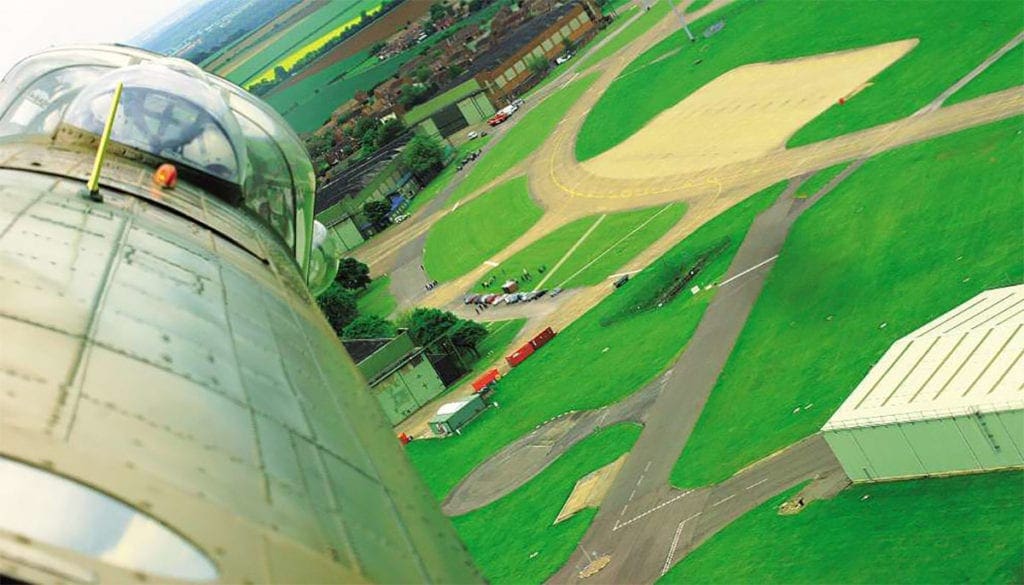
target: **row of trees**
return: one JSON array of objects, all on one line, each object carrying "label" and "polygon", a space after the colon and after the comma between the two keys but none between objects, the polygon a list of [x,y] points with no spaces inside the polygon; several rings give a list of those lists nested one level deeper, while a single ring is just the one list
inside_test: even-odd
[{"label": "row of trees", "polygon": [[[396,324],[379,315],[359,315],[356,290],[365,289],[370,283],[369,270],[366,265],[352,258],[344,258],[341,263],[336,281],[318,301],[322,311],[338,335],[344,339],[355,339],[393,337],[399,328]],[[430,346],[447,341],[460,350],[466,350],[479,358],[477,346],[488,334],[487,329],[475,321],[462,319],[450,312],[431,308],[418,308],[400,318],[401,325],[406,328],[413,342],[421,346]]]},{"label": "row of trees", "polygon": [[281,66],[275,66],[273,77],[255,84],[247,88],[251,92],[256,95],[263,95],[314,61],[332,50],[344,41],[372,23],[399,4],[400,0],[383,0],[380,9],[372,14],[368,14],[365,10],[360,13],[360,19],[357,23],[341,32],[327,41],[323,46],[306,54],[291,67],[287,69]]}]

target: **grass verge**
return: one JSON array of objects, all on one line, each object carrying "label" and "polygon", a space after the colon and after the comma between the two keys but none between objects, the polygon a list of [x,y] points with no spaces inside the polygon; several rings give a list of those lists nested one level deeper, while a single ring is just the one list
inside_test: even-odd
[{"label": "grass verge", "polygon": [[988,94],[1018,86],[1024,85],[1024,44],[1019,44],[1005,54],[974,79],[947,99],[944,105],[950,105],[970,100]]},{"label": "grass verge", "polygon": [[[465,143],[459,146],[451,163],[440,173],[422,190],[414,197],[406,213],[411,214],[431,201],[447,187],[459,172],[457,168],[458,162],[464,158],[468,153],[482,148],[491,140],[492,136],[488,135]],[[469,169],[472,169],[476,162],[470,163]]]},{"label": "grass verge", "polygon": [[412,442],[406,452],[435,496],[441,499],[473,468],[506,445],[544,421],[568,411],[597,408],[614,402],[636,391],[666,368],[682,351],[711,300],[713,290],[693,297],[687,291],[664,303],[662,307],[636,314],[634,308],[662,291],[677,276],[686,271],[698,254],[727,240],[729,246],[701,273],[698,283],[707,285],[724,273],[755,216],[773,202],[785,186],[780,184],[749,198],[707,223],[560,333],[553,340],[503,378],[497,397],[502,408],[488,410],[456,438]]},{"label": "grass verge", "polygon": [[552,95],[523,115],[523,119],[508,131],[507,135],[485,155],[477,160],[467,176],[453,191],[450,201],[455,202],[483,187],[511,168],[520,163],[541,146],[567,111],[582,95],[596,79],[598,75],[594,74],[574,81],[567,87]]},{"label": "grass verge", "polygon": [[1024,543],[1024,473],[1016,471],[851,486],[830,500],[812,502],[799,515],[778,516],[776,508],[799,488],[772,499],[735,521],[680,562],[657,582],[661,584],[684,583],[1020,583],[1024,578]]},{"label": "grass verge", "polygon": [[[549,289],[558,286],[579,286],[597,284],[656,240],[681,218],[685,210],[685,204],[679,203],[664,206],[600,216],[591,216],[574,221],[550,233],[511,258],[484,278],[491,286],[483,287],[480,282],[474,290],[481,292],[498,292],[507,278],[520,278],[522,288],[528,290],[538,287],[546,275],[551,274],[544,286]],[[555,272],[541,273],[539,269],[542,265],[552,271],[557,264],[589,230],[588,235]],[[522,281],[523,269],[531,274],[530,280]]]},{"label": "grass verge", "polygon": [[543,214],[542,209],[533,202],[529,195],[526,177],[520,177],[506,182],[444,216],[428,231],[424,251],[424,268],[432,278],[443,282],[459,277],[475,268],[527,231]]},{"label": "grass verge", "polygon": [[[789,141],[790,146],[803,145],[908,116],[941,93],[1016,34],[1024,17],[1024,4],[1013,0],[966,2],[955,0],[886,3],[883,10],[873,1],[822,2],[803,0],[772,2],[740,0],[694,22],[691,26],[698,36],[697,43],[687,43],[682,32],[676,32],[637,58],[604,93],[584,122],[576,144],[576,156],[581,160],[592,158],[627,139],[657,115],[722,74],[745,64],[782,60],[915,38],[921,41],[910,53],[874,78],[872,84],[841,107],[832,107],[796,133]],[[722,31],[707,40],[699,34],[709,23],[723,19],[728,23]]]},{"label": "grass verge", "polygon": [[845,162],[818,171],[800,186],[795,195],[796,198],[807,198],[813,196],[823,187],[843,171],[851,163]]},{"label": "grass verge", "polygon": [[[801,217],[792,231],[672,475],[674,485],[695,486],[719,482],[741,468],[818,430],[891,344],[924,323],[985,290],[1021,282],[1024,276],[1021,262],[1024,172],[1022,118],[1018,117],[895,150],[873,158]],[[813,407],[794,414],[794,407],[813,403]]]},{"label": "grass verge", "polygon": [[648,10],[603,46],[589,53],[579,65],[579,70],[582,71],[607,58],[638,38],[650,29],[662,18],[669,13],[669,6],[662,0],[657,2]]},{"label": "grass verge", "polygon": [[556,525],[552,524],[572,490],[576,481],[585,475],[613,461],[630,449],[640,433],[641,427],[634,424],[620,424],[597,431],[567,452],[536,477],[503,498],[481,509],[453,519],[455,527],[487,581],[491,583],[541,583],[565,563],[589,526],[596,512],[595,508],[582,510],[572,517]]},{"label": "grass verge", "polygon": [[388,318],[393,313],[397,306],[397,301],[391,293],[389,289],[390,283],[390,276],[383,276],[374,279],[366,289],[360,293],[357,299],[357,308],[360,315],[377,315],[384,318]]}]

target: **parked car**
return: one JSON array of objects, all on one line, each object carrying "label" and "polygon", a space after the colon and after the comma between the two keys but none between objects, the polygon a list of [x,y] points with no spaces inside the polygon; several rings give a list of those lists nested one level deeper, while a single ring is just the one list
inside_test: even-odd
[{"label": "parked car", "polygon": [[570,60],[574,56],[572,52],[568,52],[556,58],[556,65],[560,65]]},{"label": "parked car", "polygon": [[612,284],[616,289],[619,288],[629,281],[630,278],[629,275],[623,275]]},{"label": "parked car", "polygon": [[517,109],[523,106],[525,102],[525,100],[521,98],[517,98],[510,104],[513,106]]},{"label": "parked car", "polygon": [[408,214],[401,214],[399,215],[394,217],[393,219],[393,223],[400,223],[404,221],[410,217],[410,215]]},{"label": "parked car", "polygon": [[537,295],[536,298],[538,298],[542,297],[548,293],[548,289],[542,289],[535,291]]},{"label": "parked car", "polygon": [[467,136],[469,140],[473,140],[480,137],[480,133],[476,131],[470,131]]},{"label": "parked car", "polygon": [[563,289],[561,287],[557,287],[550,292],[550,296],[553,297],[557,296],[561,293]]},{"label": "parked car", "polygon": [[498,113],[497,113],[488,120],[488,124],[493,127],[498,125],[502,123],[507,120],[510,114],[499,111]]},{"label": "parked car", "polygon": [[480,298],[480,294],[471,294],[464,297],[464,304],[472,304],[478,302]]}]

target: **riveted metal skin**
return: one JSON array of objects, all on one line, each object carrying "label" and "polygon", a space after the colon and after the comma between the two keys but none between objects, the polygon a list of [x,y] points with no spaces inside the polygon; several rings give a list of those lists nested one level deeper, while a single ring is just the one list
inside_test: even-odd
[{"label": "riveted metal skin", "polygon": [[[246,211],[181,180],[172,191],[154,186],[151,166],[110,152],[101,176],[101,204],[79,195],[93,156],[86,147],[61,146],[47,139],[0,143],[0,457],[22,462],[98,490],[146,514],[196,546],[216,565],[217,580],[228,583],[476,582],[480,580],[454,530],[407,461],[367,386],[315,305],[293,253],[277,235]],[[0,573],[31,581],[114,582],[174,581],[0,530]]]}]

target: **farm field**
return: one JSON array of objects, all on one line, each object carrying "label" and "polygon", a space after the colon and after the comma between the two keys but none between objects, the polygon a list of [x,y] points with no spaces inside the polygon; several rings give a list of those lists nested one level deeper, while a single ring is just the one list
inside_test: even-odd
[{"label": "farm field", "polygon": [[575,80],[567,87],[552,95],[524,114],[524,118],[508,131],[507,135],[485,155],[476,161],[467,176],[453,191],[450,201],[454,202],[475,192],[524,160],[538,148],[548,138],[549,132],[596,79],[597,74]]},{"label": "farm field", "polygon": [[[300,47],[327,31],[359,14],[358,10],[351,12],[358,5],[354,3],[329,2],[323,7],[301,20],[283,34],[241,63],[236,65],[234,69],[226,75],[227,79],[242,86],[248,85],[256,77],[268,69],[272,70],[275,64],[279,62]],[[359,4],[371,4],[372,0],[360,0]]]},{"label": "farm field", "polygon": [[[339,106],[351,98],[360,90],[369,90],[395,74],[401,66],[463,27],[492,17],[500,7],[500,3],[495,3],[444,31],[431,36],[417,47],[382,62],[369,59],[368,48],[352,55],[332,62],[331,53],[322,57],[300,72],[297,79],[292,79],[269,92],[264,98],[300,133],[312,132],[322,125]],[[396,8],[381,18],[374,26],[394,16],[403,14],[404,5]],[[365,30],[345,42],[350,42],[358,38]]]},{"label": "farm field", "polygon": [[359,53],[344,61],[277,92],[271,92],[265,96],[265,100],[280,113],[298,133],[305,133],[314,131],[326,122],[337,107],[355,95],[360,89],[375,86],[393,75],[405,61],[400,56],[383,62],[375,67],[355,76],[348,77],[346,67],[355,67],[366,58],[363,54]]},{"label": "farm field", "polygon": [[753,196],[710,221],[640,273],[627,284],[563,330],[543,348],[503,378],[500,394],[501,408],[488,410],[457,438],[437,441],[413,441],[406,450],[415,467],[423,474],[431,491],[440,499],[478,464],[545,420],[568,411],[596,408],[615,402],[636,391],[659,374],[682,351],[714,294],[710,291],[696,296],[683,293],[664,303],[662,307],[634,314],[635,306],[655,300],[685,265],[691,265],[698,254],[725,244],[717,258],[709,263],[701,273],[700,284],[710,283],[724,273],[755,216],[770,205],[783,190],[782,183]]},{"label": "farm field", "polygon": [[[426,186],[412,201],[407,211],[411,214],[428,203],[444,190],[458,174],[457,165],[468,153],[483,148],[493,137],[488,135],[465,143],[459,146],[451,163]],[[467,174],[480,159],[476,161],[472,162],[468,168],[464,169]]]},{"label": "farm field", "polygon": [[779,516],[776,508],[800,489],[789,490],[744,515],[687,556],[659,580],[659,584],[690,583],[967,583],[1019,583],[1024,577],[1024,547],[1021,542],[1024,523],[1024,472],[1011,471],[850,486],[831,500],[812,501],[799,515]]},{"label": "farm field", "polygon": [[205,58],[199,65],[206,70],[219,74],[226,70],[230,70],[235,60],[256,49],[260,43],[266,42],[281,30],[292,26],[322,7],[327,0],[300,0],[287,10],[283,12],[275,18],[250,34],[244,35],[221,50]]},{"label": "farm field", "polygon": [[589,508],[556,525],[552,524],[572,490],[576,481],[585,475],[611,462],[629,450],[639,435],[640,426],[631,424],[620,424],[600,430],[565,453],[547,469],[517,490],[486,507],[453,519],[454,526],[489,583],[541,583],[565,562],[596,514],[596,509]]},{"label": "farm field", "polygon": [[[803,215],[796,223],[672,475],[676,486],[699,486],[721,481],[743,467],[818,430],[894,340],[984,290],[1023,282],[1024,274],[1020,253],[1024,242],[1019,223],[1024,211],[1021,187],[1024,182],[1022,119],[1018,117],[905,147],[876,156]],[[814,405],[794,414],[796,405]]]},{"label": "farm field", "polygon": [[[588,160],[624,141],[659,114],[720,75],[742,65],[795,58],[910,39],[921,41],[911,52],[878,75],[842,107],[833,106],[790,137],[789,146],[807,144],[908,116],[939,94],[1016,34],[1024,17],[1024,5],[1010,0],[975,3],[945,0],[926,3],[898,2],[887,4],[884,12],[866,0],[822,3],[802,1],[768,2],[741,0],[691,24],[696,32],[723,18],[728,26],[710,39],[699,37],[697,43],[686,43],[684,34],[678,31],[650,49],[628,66],[594,106],[583,125],[575,145],[578,160]],[[823,22],[843,22],[828,35],[818,34]]]},{"label": "farm field", "polygon": [[1024,42],[1010,50],[977,77],[951,96],[943,105],[950,105],[970,100],[991,93],[1017,86],[1024,85]]},{"label": "farm field", "polygon": [[382,276],[373,280],[366,290],[360,292],[357,298],[357,308],[360,315],[377,315],[384,318],[388,318],[394,311],[397,306],[397,302],[393,295],[389,292],[390,280],[390,276]]},{"label": "farm field", "polygon": [[[600,216],[591,216],[577,220],[550,233],[505,262],[491,274],[495,277],[489,287],[476,287],[477,292],[498,292],[505,279],[520,276],[525,269],[531,273],[532,280],[520,283],[527,290],[541,287],[541,282],[546,279],[545,288],[579,286],[597,284],[606,279],[610,274],[660,237],[683,216],[685,205],[678,203],[672,205]],[[579,247],[556,269],[557,264],[579,241]],[[544,265],[547,271],[543,274],[537,269]],[[586,239],[579,240],[589,231]]]},{"label": "farm field", "polygon": [[461,206],[438,221],[428,233],[424,250],[424,266],[428,275],[437,280],[443,282],[456,278],[475,268],[520,236],[539,220],[543,212],[530,198],[525,177],[520,177],[503,183],[481,196]]},{"label": "farm field", "polygon": [[374,15],[382,9],[379,1],[371,0],[362,0],[354,6],[343,13],[351,17],[343,22],[335,24],[312,40],[291,52],[279,60],[272,62],[265,71],[248,80],[246,84],[253,84],[273,78],[275,67],[283,67],[288,70],[292,69],[297,63],[309,54],[322,48],[333,38],[359,24],[363,19],[363,12],[368,16]]}]

